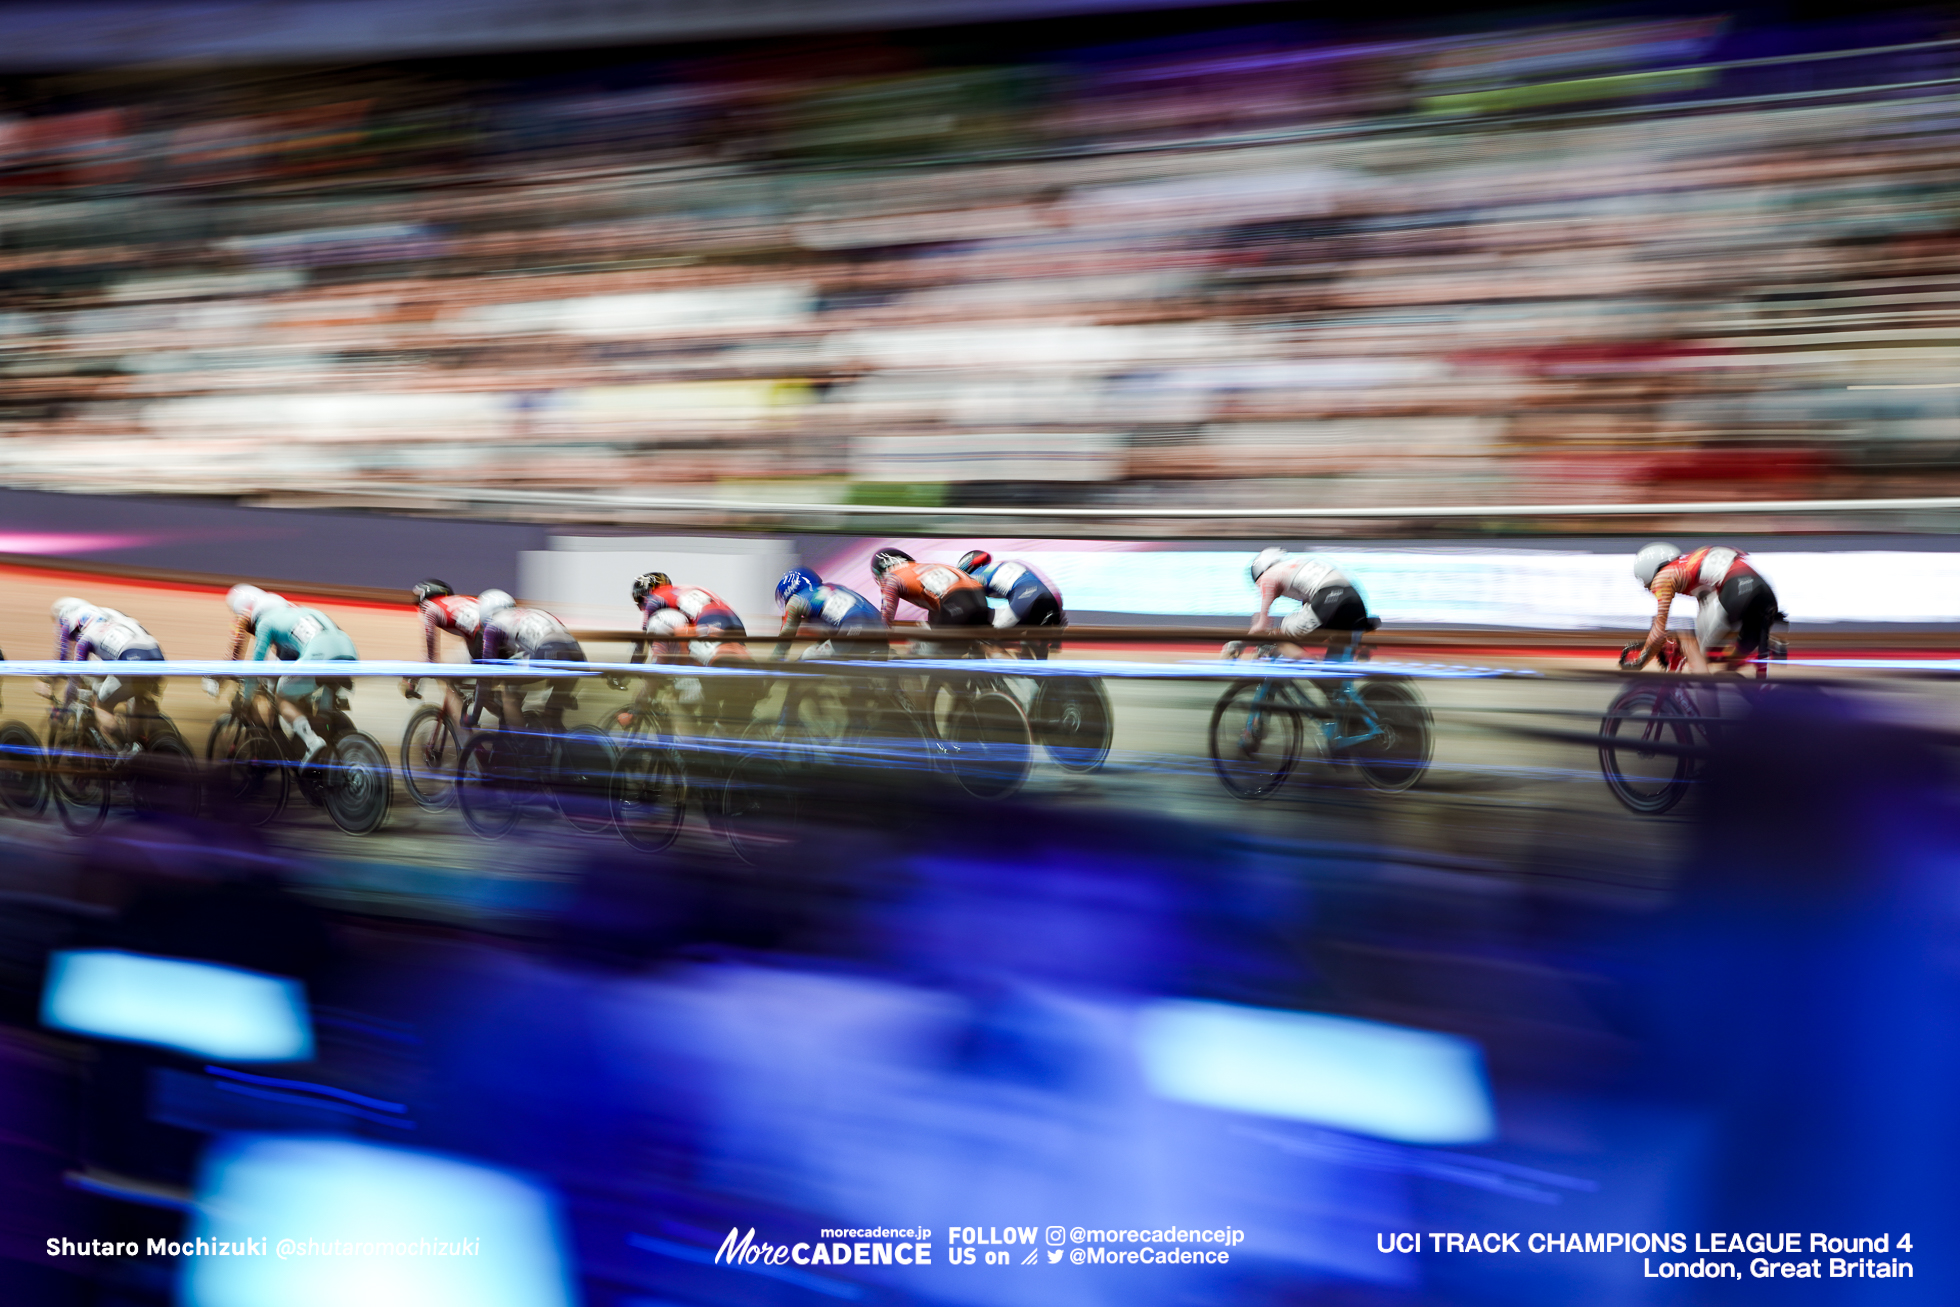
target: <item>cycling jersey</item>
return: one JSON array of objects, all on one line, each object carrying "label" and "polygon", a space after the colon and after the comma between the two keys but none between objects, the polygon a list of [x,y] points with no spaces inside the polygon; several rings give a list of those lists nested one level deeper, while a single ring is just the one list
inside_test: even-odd
[{"label": "cycling jersey", "polygon": [[1735,656],[1744,657],[1767,651],[1771,625],[1782,619],[1773,590],[1747,560],[1747,554],[1724,546],[1708,546],[1677,558],[1657,571],[1650,588],[1657,601],[1656,617],[1643,648],[1655,648],[1664,637],[1674,596],[1685,593],[1697,600],[1696,635],[1704,651],[1736,640]]},{"label": "cycling jersey", "polygon": [[1708,546],[1680,557],[1656,573],[1655,582],[1657,586],[1663,575],[1672,574],[1673,593],[1686,593],[1700,600],[1717,591],[1725,581],[1739,570],[1752,570],[1745,561],[1746,555],[1729,547]]},{"label": "cycling jersey", "polygon": [[[325,614],[317,609],[288,605],[268,610],[251,621],[255,640],[249,657],[254,661],[264,660],[270,651],[282,659],[305,661],[352,661],[358,658],[353,641]],[[288,676],[280,678],[275,691],[279,697],[297,700],[308,697],[322,687],[313,677]],[[248,698],[256,691],[256,681],[248,678],[242,685]],[[330,683],[340,683],[339,677]]]},{"label": "cycling jersey", "polygon": [[[645,650],[636,650],[628,661],[638,663],[644,655],[665,658],[677,656],[677,643],[696,635],[720,633],[732,636],[746,635],[744,624],[732,606],[711,591],[698,587],[667,585],[650,591],[643,605],[643,632],[672,638],[672,642],[661,640]],[[730,656],[746,656],[746,646],[713,640],[693,639],[687,648],[692,658],[705,665],[725,652]]]},{"label": "cycling jersey", "polygon": [[1300,601],[1300,608],[1277,623],[1280,633],[1295,642],[1321,629],[1333,631],[1365,631],[1370,625],[1366,607],[1357,587],[1338,567],[1321,557],[1286,558],[1267,569],[1258,580],[1260,605],[1251,630],[1256,633],[1266,629],[1272,604],[1285,597]]},{"label": "cycling jersey", "polygon": [[1007,604],[996,620],[999,625],[1066,625],[1060,590],[1052,582],[1024,562],[1009,559],[993,563],[974,574],[989,597],[1005,600]]},{"label": "cycling jersey", "polygon": [[481,623],[479,658],[486,660],[546,661],[559,660],[583,661],[583,652],[569,630],[553,615],[540,609],[511,607],[495,614]]},{"label": "cycling jersey", "polygon": [[[158,662],[165,658],[157,640],[138,623],[116,610],[102,608],[97,616],[85,624],[71,639],[64,630],[57,639],[57,661],[80,661],[97,660],[107,662],[139,661]],[[132,696],[155,697],[161,693],[161,678],[109,676],[96,679],[97,706],[110,711]],[[73,699],[79,684],[79,677],[69,677],[63,702]]]},{"label": "cycling jersey", "polygon": [[[880,630],[884,626],[879,609],[863,596],[843,586],[827,583],[792,597],[785,607],[780,635],[787,638],[806,625],[829,632]],[[844,652],[861,655],[872,652],[872,646],[849,646]],[[788,654],[787,639],[776,648],[775,657],[779,660]],[[826,643],[822,648],[826,654],[833,652]]]},{"label": "cycling jersey", "polygon": [[469,657],[473,661],[482,657],[482,626],[475,597],[451,595],[424,600],[418,607],[424,624],[425,648],[425,662],[438,662],[438,632],[445,632],[459,636],[464,640]]},{"label": "cycling jersey", "polygon": [[904,562],[888,568],[881,581],[881,620],[888,625],[894,620],[900,602],[908,602],[927,611],[927,626],[955,627],[985,625],[991,621],[985,590],[978,580],[951,566],[937,563]]}]

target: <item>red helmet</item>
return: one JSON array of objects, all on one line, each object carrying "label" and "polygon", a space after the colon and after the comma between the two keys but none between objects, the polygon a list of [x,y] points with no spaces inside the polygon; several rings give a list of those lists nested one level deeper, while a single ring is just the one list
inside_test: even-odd
[{"label": "red helmet", "polygon": [[986,566],[992,562],[991,554],[984,550],[972,550],[963,555],[959,560],[957,566],[960,571],[971,574]]}]

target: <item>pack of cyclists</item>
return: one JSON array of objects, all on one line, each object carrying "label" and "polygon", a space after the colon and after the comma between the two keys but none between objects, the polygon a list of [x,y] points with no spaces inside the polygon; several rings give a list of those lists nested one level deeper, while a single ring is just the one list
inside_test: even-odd
[{"label": "pack of cyclists", "polygon": [[[781,620],[772,661],[786,660],[801,635],[805,658],[884,659],[902,603],[922,609],[927,632],[1067,626],[1060,588],[1030,563],[973,549],[953,563],[916,559],[902,550],[884,547],[871,558],[876,600],[800,565],[783,575],[773,594]],[[562,732],[565,713],[576,706],[576,676],[539,674],[575,670],[588,656],[569,628],[549,611],[518,603],[501,589],[465,596],[433,577],[412,587],[407,597],[422,621],[424,660],[439,662],[443,634],[455,637],[482,675],[442,679],[444,714],[459,727],[475,730],[486,708],[501,726],[523,724],[527,696],[543,694],[531,721]],[[1635,670],[1670,649],[1690,671],[1735,670],[1770,654],[1773,626],[1785,620],[1771,586],[1741,550],[1713,544],[1685,552],[1657,541],[1637,551],[1633,577],[1656,601],[1645,639],[1622,654],[1622,667]],[[1378,626],[1356,582],[1331,558],[1270,547],[1257,553],[1247,570],[1257,600],[1245,639],[1228,642],[1220,657],[1238,660],[1253,646],[1283,657],[1303,657],[1307,644],[1326,645],[1328,660],[1354,659],[1366,632]],[[628,662],[739,672],[755,670],[744,623],[732,604],[712,591],[650,570],[630,584],[641,636]],[[359,657],[353,640],[326,612],[243,583],[228,591],[232,661],[353,662]],[[62,680],[59,702],[71,704],[85,678],[79,663],[161,663],[162,646],[134,617],[66,596],[53,604],[57,661],[78,663],[77,673]],[[265,726],[297,738],[305,762],[327,747],[308,718],[321,691],[353,682],[309,672],[241,678],[241,690]],[[93,709],[104,738],[120,749],[136,748],[119,715],[154,709],[162,682],[135,667],[86,675],[95,688]],[[673,677],[676,696],[716,729],[730,729],[751,712],[768,678],[741,674]],[[1694,633],[1668,636],[1672,601],[1685,593],[1699,604]],[[1026,641],[1024,655],[1046,657],[1047,642]],[[401,693],[419,699],[421,682],[403,678]],[[1272,609],[1284,599],[1297,605],[1280,617]],[[607,674],[615,688],[627,688],[628,677]],[[928,654],[951,652],[928,643],[918,646]],[[657,678],[647,677],[639,694],[647,696]]]}]

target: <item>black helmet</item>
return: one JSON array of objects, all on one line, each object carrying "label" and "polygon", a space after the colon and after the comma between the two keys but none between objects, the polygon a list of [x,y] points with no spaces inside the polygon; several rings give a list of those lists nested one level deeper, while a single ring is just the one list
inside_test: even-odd
[{"label": "black helmet", "polygon": [[413,602],[418,606],[430,599],[453,596],[455,592],[452,587],[442,580],[430,578],[417,583],[411,590]]},{"label": "black helmet", "polygon": [[632,600],[636,606],[644,606],[647,597],[653,590],[671,585],[671,578],[663,572],[649,571],[636,578],[632,584],[631,590]]},{"label": "black helmet", "polygon": [[893,548],[885,548],[877,551],[871,559],[871,570],[874,577],[882,580],[886,572],[897,565],[914,561],[911,556],[900,550]]},{"label": "black helmet", "polygon": [[984,550],[972,550],[963,555],[958,561],[957,566],[960,571],[970,574],[992,562],[991,554]]}]

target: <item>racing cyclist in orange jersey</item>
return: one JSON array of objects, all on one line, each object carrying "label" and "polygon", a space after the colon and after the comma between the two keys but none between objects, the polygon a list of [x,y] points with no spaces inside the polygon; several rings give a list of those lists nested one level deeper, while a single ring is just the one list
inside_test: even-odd
[{"label": "racing cyclist in orange jersey", "polygon": [[910,603],[927,611],[926,626],[937,629],[987,627],[993,624],[984,583],[953,566],[937,563],[920,563],[896,548],[879,549],[872,559],[870,568],[881,589],[881,620],[890,627],[901,602]]},{"label": "racing cyclist in orange jersey", "polygon": [[1673,598],[1684,592],[1698,601],[1695,633],[1679,635],[1680,646],[1689,672],[1706,673],[1712,670],[1708,650],[1734,643],[1718,660],[1725,671],[1738,671],[1743,663],[1771,653],[1771,627],[1784,619],[1771,586],[1747,560],[1746,553],[1724,546],[1709,546],[1684,554],[1667,542],[1654,542],[1637,551],[1634,577],[1657,598],[1656,615],[1643,642],[1635,652],[1622,658],[1622,667],[1638,669],[1659,652],[1668,638],[1667,626]]}]

